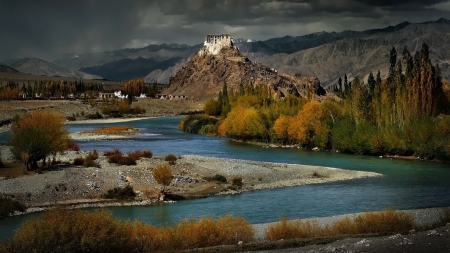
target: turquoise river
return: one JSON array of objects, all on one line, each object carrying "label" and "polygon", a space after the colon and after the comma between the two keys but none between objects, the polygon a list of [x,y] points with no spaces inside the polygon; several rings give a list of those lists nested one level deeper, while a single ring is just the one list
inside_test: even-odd
[{"label": "turquoise river", "polygon": [[[78,142],[83,150],[96,149],[102,151],[117,148],[125,152],[140,149],[151,149],[155,155],[165,155],[172,152],[177,155],[194,154],[217,157],[326,166],[354,170],[371,171],[381,173],[382,177],[314,185],[302,186],[250,192],[237,195],[209,197],[201,199],[182,201],[172,204],[163,204],[147,206],[115,207],[107,208],[112,214],[123,219],[138,220],[159,225],[171,224],[185,218],[208,216],[215,217],[229,214],[241,216],[253,223],[263,223],[277,221],[281,215],[290,218],[301,218],[320,217],[359,212],[368,210],[373,211],[389,208],[404,209],[450,206],[450,164],[436,162],[383,158],[367,156],[341,154],[329,152],[315,152],[292,148],[263,148],[259,146],[234,142],[229,139],[187,134],[180,131],[176,128],[181,117],[163,117],[161,118],[145,119],[123,123],[99,124],[77,124],[69,125],[69,132],[77,132],[97,128],[101,126],[130,125],[139,128],[140,135],[133,140],[85,141]],[[39,213],[0,219],[0,240],[10,238],[14,231],[26,220],[30,218],[39,217]],[[1,133],[0,143],[6,143],[11,133]]]}]

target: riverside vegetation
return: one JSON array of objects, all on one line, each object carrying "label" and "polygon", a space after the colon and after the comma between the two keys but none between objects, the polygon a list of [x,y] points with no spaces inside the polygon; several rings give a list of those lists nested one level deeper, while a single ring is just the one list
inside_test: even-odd
[{"label": "riverside vegetation", "polygon": [[260,84],[241,85],[238,90],[229,90],[225,84],[217,99],[209,100],[204,107],[205,115],[191,115],[184,118],[179,124],[179,128],[186,132],[211,135],[228,136],[238,140],[297,145],[307,148],[317,147],[321,149],[372,155],[387,155],[415,156],[420,158],[450,160],[450,123],[449,110],[450,86],[448,82],[442,80],[439,67],[431,64],[428,45],[423,44],[421,49],[412,56],[405,46],[402,55],[399,60],[395,48],[390,51],[390,66],[388,78],[382,81],[379,71],[376,77],[370,72],[367,85],[356,77],[350,82],[346,77],[331,87],[336,96],[329,96],[316,102],[314,92],[309,92],[306,96],[301,98],[290,95],[280,99],[278,94],[272,94],[267,86]]},{"label": "riverside vegetation", "polygon": [[[183,220],[171,226],[157,227],[137,221],[121,221],[105,211],[95,212],[86,212],[79,210],[55,209],[43,214],[41,219],[32,219],[23,224],[17,231],[11,240],[0,244],[0,252],[46,252],[50,249],[54,252],[144,252],[190,250],[221,245],[235,245],[228,249],[229,253],[239,250],[260,250],[266,247],[273,248],[273,244],[266,245],[255,237],[255,229],[244,218],[227,216],[216,219],[212,218],[191,219]],[[415,226],[411,215],[401,211],[387,210],[379,212],[367,212],[342,219],[326,226],[319,226],[316,221],[308,221],[304,222],[300,220],[289,221],[281,217],[281,221],[268,226],[264,233],[264,238],[269,241],[278,241],[283,244],[277,247],[290,247],[290,245],[305,245],[321,243],[327,243],[340,239],[342,235],[368,236],[404,233],[412,229],[421,229]],[[450,221],[450,213],[447,209],[441,216],[441,224]],[[295,241],[300,238],[309,239],[308,241]],[[323,241],[319,238],[328,238]]]}]

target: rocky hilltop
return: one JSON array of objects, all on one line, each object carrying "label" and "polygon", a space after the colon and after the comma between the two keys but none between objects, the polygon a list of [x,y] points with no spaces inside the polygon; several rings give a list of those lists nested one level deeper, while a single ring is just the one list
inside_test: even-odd
[{"label": "rocky hilltop", "polygon": [[216,97],[222,89],[225,82],[229,88],[237,90],[241,84],[245,86],[251,84],[263,84],[268,86],[274,94],[277,93],[282,97],[291,94],[303,97],[312,92],[318,95],[326,95],[325,90],[320,86],[320,82],[317,77],[303,76],[299,74],[293,75],[284,74],[270,67],[254,61],[249,60],[246,56],[242,55],[238,49],[232,45],[223,47],[219,52],[214,54],[209,52],[207,45],[202,49],[189,60],[174,76],[170,78],[170,83],[166,93],[176,95],[184,95],[196,100],[205,100]]}]

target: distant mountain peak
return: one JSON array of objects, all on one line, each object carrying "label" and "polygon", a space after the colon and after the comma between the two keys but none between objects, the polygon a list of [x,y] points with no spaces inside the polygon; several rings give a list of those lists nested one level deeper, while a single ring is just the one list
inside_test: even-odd
[{"label": "distant mountain peak", "polygon": [[420,24],[450,24],[450,20],[447,19],[443,17],[439,18],[438,20],[434,21],[427,21]]}]

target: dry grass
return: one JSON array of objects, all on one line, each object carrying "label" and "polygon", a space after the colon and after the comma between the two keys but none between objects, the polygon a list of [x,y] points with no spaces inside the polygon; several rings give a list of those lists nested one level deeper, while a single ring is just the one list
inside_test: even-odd
[{"label": "dry grass", "polygon": [[306,238],[312,238],[330,236],[365,234],[380,234],[403,233],[408,231],[414,227],[413,219],[411,215],[405,213],[400,211],[388,210],[378,212],[366,212],[362,214],[356,215],[351,218],[345,218],[335,222],[329,226],[322,227],[318,225],[317,221],[303,221],[299,220],[289,221],[284,218],[282,218],[280,222],[269,226],[265,233],[265,240],[274,241],[283,239]]},{"label": "dry grass", "polygon": [[83,133],[102,134],[125,134],[134,133],[138,130],[137,129],[131,126],[112,126],[110,127],[105,127],[99,128],[92,130],[88,131],[84,131]]},{"label": "dry grass", "polygon": [[216,220],[212,218],[203,218],[197,221],[192,219],[183,221],[170,227],[164,227],[160,228],[138,222],[122,222],[107,212],[86,212],[79,210],[68,210],[56,209],[43,214],[41,220],[33,219],[26,222],[15,234],[12,240],[7,244],[2,246],[6,252],[61,252],[149,252],[182,250],[222,245],[235,245],[240,241],[246,243],[254,240],[254,230],[251,224],[239,217],[226,216]]}]

